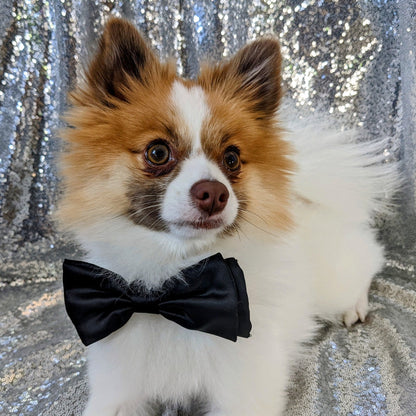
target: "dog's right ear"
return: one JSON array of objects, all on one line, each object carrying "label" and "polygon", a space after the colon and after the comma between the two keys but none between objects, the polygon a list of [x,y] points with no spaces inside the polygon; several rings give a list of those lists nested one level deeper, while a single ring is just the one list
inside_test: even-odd
[{"label": "dog's right ear", "polygon": [[125,20],[118,18],[112,18],[105,25],[103,34],[99,42],[98,50],[90,65],[86,75],[89,96],[97,100],[102,104],[112,107],[120,100],[124,101],[128,101],[127,94],[132,82],[139,82],[146,85],[151,74],[155,74],[160,67],[160,62],[133,24]]},{"label": "dog's right ear", "polygon": [[218,90],[225,96],[233,99],[241,99],[255,115],[257,119],[273,120],[282,96],[281,77],[281,66],[282,58],[278,40],[272,37],[266,37],[254,41],[245,46],[230,59],[213,66],[205,66],[202,70],[198,80],[205,90]]}]

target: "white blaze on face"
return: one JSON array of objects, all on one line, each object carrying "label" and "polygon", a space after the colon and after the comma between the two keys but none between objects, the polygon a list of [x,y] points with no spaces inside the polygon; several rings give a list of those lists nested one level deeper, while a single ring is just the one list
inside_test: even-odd
[{"label": "white blaze on face", "polygon": [[[215,234],[232,224],[238,214],[238,202],[230,183],[228,179],[214,161],[209,160],[202,151],[201,140],[201,130],[204,120],[208,118],[210,114],[203,90],[199,87],[188,88],[179,82],[175,82],[172,89],[171,100],[176,112],[179,117],[178,124],[183,127],[178,132],[184,136],[184,140],[191,138],[193,148],[189,157],[181,163],[181,168],[179,173],[176,177],[168,186],[163,200],[161,213],[162,217],[169,225],[172,233],[185,238],[198,237],[204,234]],[[216,180],[225,185],[229,193],[229,198],[226,206],[223,211],[215,215],[215,219],[221,221],[223,225],[209,230],[196,228],[191,225],[201,219],[202,215],[192,201],[190,190],[195,183],[203,180]]]},{"label": "white blaze on face", "polygon": [[209,114],[209,110],[203,90],[199,87],[188,88],[181,83],[176,81],[173,85],[171,95],[171,100],[177,113],[181,119],[179,123],[183,128],[183,133],[190,137],[192,139],[193,147],[195,152],[201,150],[201,130],[202,124]]}]

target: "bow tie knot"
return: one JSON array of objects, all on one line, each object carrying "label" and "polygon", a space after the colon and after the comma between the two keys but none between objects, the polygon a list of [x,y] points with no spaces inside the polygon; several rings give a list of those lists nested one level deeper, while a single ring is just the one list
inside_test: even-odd
[{"label": "bow tie knot", "polygon": [[238,336],[247,338],[250,334],[251,328],[248,299],[243,273],[236,260],[231,258],[225,259],[219,253],[181,271],[181,280],[173,277],[158,291],[145,291],[137,281],[129,285],[121,276],[95,265],[81,261],[65,260],[63,267],[64,295],[67,312],[84,344],[89,345],[111,334],[125,325],[134,313],[143,313],[158,314],[188,329],[201,331],[236,341]]},{"label": "bow tie knot", "polygon": [[159,308],[159,306],[158,301],[152,298],[144,298],[136,295],[132,295],[134,296],[131,296],[132,305],[132,309],[134,313],[145,313],[158,314],[160,313]]}]

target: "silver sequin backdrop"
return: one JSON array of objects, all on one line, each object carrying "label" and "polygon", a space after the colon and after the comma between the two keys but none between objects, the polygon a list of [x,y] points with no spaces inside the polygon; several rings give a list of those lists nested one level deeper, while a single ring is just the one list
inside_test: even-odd
[{"label": "silver sequin backdrop", "polygon": [[60,277],[60,262],[64,256],[75,256],[78,249],[65,237],[56,232],[52,217],[59,191],[55,155],[59,148],[56,132],[64,125],[60,118],[67,105],[67,92],[77,81],[106,19],[111,15],[124,16],[135,22],[161,56],[176,58],[179,73],[187,77],[195,77],[201,59],[218,60],[235,52],[245,43],[262,35],[273,33],[280,39],[284,56],[284,83],[288,97],[301,113],[331,114],[345,127],[360,126],[363,140],[388,140],[385,150],[385,162],[400,161],[405,186],[398,196],[394,215],[378,220],[380,235],[388,247],[388,260],[385,270],[375,280],[371,290],[372,313],[369,322],[349,332],[342,328],[327,327],[311,345],[309,359],[300,364],[293,377],[288,410],[288,415],[412,415],[416,408],[416,310],[415,251],[416,69],[416,2],[412,0],[200,0],[105,0],[0,0],[0,361],[0,414],[78,415],[86,396],[84,353],[63,311]]}]

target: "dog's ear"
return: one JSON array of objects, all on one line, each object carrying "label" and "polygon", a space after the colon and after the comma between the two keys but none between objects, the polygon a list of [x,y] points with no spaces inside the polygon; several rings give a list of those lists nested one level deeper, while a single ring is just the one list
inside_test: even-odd
[{"label": "dog's ear", "polygon": [[220,88],[224,94],[230,94],[234,97],[240,98],[248,102],[252,111],[257,113],[258,118],[265,119],[269,119],[273,117],[279,105],[282,96],[281,77],[281,65],[282,61],[279,42],[273,38],[265,38],[254,41],[243,48],[233,57],[229,61],[210,69],[206,67],[201,71],[200,82],[206,88],[211,89]]},{"label": "dog's ear", "polygon": [[98,46],[98,51],[91,62],[86,74],[86,78],[90,93],[102,103],[109,106],[118,100],[127,101],[126,93],[128,90],[131,82],[138,81],[145,85],[148,82],[149,76],[160,68],[160,63],[158,59],[154,54],[136,28],[129,22],[125,20],[117,18],[112,18],[106,24]]}]

